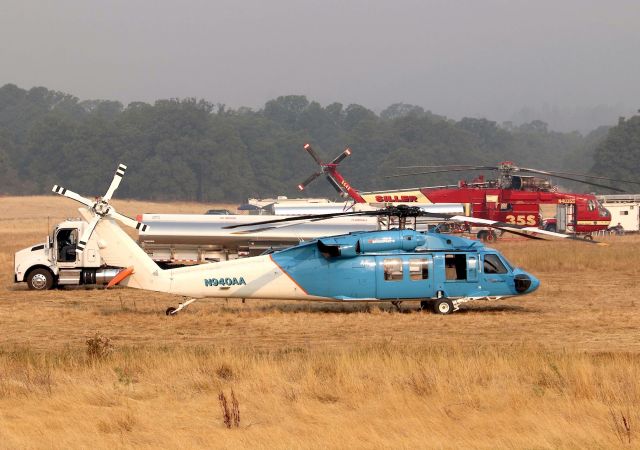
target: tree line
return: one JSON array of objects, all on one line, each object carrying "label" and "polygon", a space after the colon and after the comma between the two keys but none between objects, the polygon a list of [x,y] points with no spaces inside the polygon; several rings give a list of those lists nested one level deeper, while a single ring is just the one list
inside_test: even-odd
[{"label": "tree line", "polygon": [[[471,172],[387,179],[386,175],[397,173],[397,166],[448,164],[495,164],[506,159],[526,167],[577,172],[593,170],[600,175],[626,177],[628,169],[637,170],[640,129],[637,118],[632,118],[611,129],[601,127],[587,135],[552,131],[541,120],[517,125],[475,118],[464,118],[457,121],[408,104],[393,104],[378,114],[361,105],[333,103],[325,106],[299,95],[282,96],[269,101],[259,111],[246,108],[231,109],[224,105],[191,98],[159,100],[153,103],[134,102],[127,105],[111,100],[80,100],[72,95],[39,87],[26,90],[9,83],[0,88],[0,195],[45,194],[57,183],[88,196],[104,193],[119,162],[128,164],[129,170],[117,193],[117,197],[155,200],[240,201],[252,196],[299,195],[295,186],[318,168],[302,148],[308,141],[325,161],[330,161],[348,145],[353,151],[352,157],[341,163],[341,172],[357,189],[366,190],[434,185],[453,182],[478,175]],[[307,195],[336,196],[331,187],[321,179],[309,186]],[[630,145],[624,165],[618,164],[616,154]]]}]

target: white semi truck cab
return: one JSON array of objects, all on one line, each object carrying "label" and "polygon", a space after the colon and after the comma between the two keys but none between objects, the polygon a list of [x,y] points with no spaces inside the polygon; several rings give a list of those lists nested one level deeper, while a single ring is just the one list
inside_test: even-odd
[{"label": "white semi truck cab", "polygon": [[44,243],[23,249],[15,253],[14,262],[14,282],[27,282],[29,289],[37,290],[45,290],[61,285],[96,285],[106,284],[117,275],[121,268],[107,266],[100,257],[100,242],[96,233],[92,234],[83,252],[76,254],[76,245],[79,238],[88,224],[81,219],[67,219],[56,226]]}]

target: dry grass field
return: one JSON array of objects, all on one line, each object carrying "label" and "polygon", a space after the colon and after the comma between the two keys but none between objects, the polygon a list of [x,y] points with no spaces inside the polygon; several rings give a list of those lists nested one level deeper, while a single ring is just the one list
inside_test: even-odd
[{"label": "dry grass field", "polygon": [[[32,292],[12,281],[13,252],[43,240],[48,224],[76,214],[72,201],[54,197],[0,198],[0,448],[348,448],[640,448],[640,236],[607,238],[608,247],[573,243],[515,241],[496,244],[509,259],[539,277],[543,286],[533,295],[505,301],[473,304],[448,317],[418,312],[415,304],[403,304],[401,313],[385,304],[352,304],[249,301],[198,301],[177,317],[166,317],[163,310],[180,300],[166,295],[117,288],[109,291],[78,289]],[[120,212],[131,215],[146,212],[201,212],[213,205],[113,202]],[[239,426],[225,427],[219,394],[223,392],[232,410],[232,391],[239,410]]]}]

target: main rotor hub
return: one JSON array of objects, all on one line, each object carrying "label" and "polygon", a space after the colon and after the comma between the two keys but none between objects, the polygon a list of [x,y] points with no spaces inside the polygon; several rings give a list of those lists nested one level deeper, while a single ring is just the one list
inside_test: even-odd
[{"label": "main rotor hub", "polygon": [[99,198],[96,202],[93,208],[96,214],[102,217],[106,216],[110,211],[111,209],[109,203],[101,198]]},{"label": "main rotor hub", "polygon": [[510,161],[503,161],[498,166],[500,170],[515,170],[516,168],[516,166],[514,162]]}]

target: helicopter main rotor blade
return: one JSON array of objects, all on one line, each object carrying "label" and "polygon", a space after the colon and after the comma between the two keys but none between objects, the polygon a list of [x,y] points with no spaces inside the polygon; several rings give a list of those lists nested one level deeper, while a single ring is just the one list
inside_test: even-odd
[{"label": "helicopter main rotor blade", "polygon": [[139,222],[134,219],[127,216],[119,213],[112,210],[109,215],[118,220],[124,224],[130,227],[134,228],[138,230],[145,231],[150,227],[142,222]]},{"label": "helicopter main rotor blade", "polygon": [[486,219],[463,216],[450,216],[451,220],[462,222],[472,223],[502,230],[534,239],[540,239],[540,236],[532,236],[530,233],[547,236],[555,238],[573,240],[588,243],[600,244],[599,242],[580,238],[572,235],[554,232],[529,226],[524,226]]},{"label": "helicopter main rotor blade", "polygon": [[417,165],[413,166],[399,166],[395,169],[407,170],[405,169],[455,169],[478,170],[496,170],[500,169],[496,166],[489,166],[467,165]]},{"label": "helicopter main rotor blade", "polygon": [[93,208],[94,202],[80,195],[61,186],[54,185],[51,191],[57,194],[71,199],[76,201],[90,208]]},{"label": "helicopter main rotor blade", "polygon": [[246,224],[229,225],[221,228],[224,229],[232,229],[249,226],[262,225],[286,222],[304,221],[313,220],[323,220],[335,217],[358,215],[365,215],[370,213],[370,211],[354,211],[350,212],[327,213],[312,215],[305,215],[281,218],[254,222]]},{"label": "helicopter main rotor blade", "polygon": [[[577,178],[570,177],[566,176],[566,174],[562,172],[544,171],[536,169],[526,168],[521,168],[520,171],[525,172],[535,173],[568,180],[596,186],[605,188],[613,190],[620,192],[626,192],[625,190],[606,185],[601,184]],[[580,176],[592,178],[601,179],[612,181],[640,184],[640,182],[629,181],[612,179],[611,178],[603,177],[590,176],[579,174],[575,174],[575,176]]]},{"label": "helicopter main rotor blade", "polygon": [[76,252],[80,253],[84,251],[85,247],[97,225],[101,218],[99,215],[95,215],[79,239],[76,248]]},{"label": "helicopter main rotor blade", "polygon": [[127,168],[127,166],[123,164],[119,164],[118,168],[117,168],[110,186],[107,192],[103,198],[103,200],[109,201],[115,191],[118,187]]},{"label": "helicopter main rotor blade", "polygon": [[258,232],[281,227],[273,224],[290,224],[296,222],[313,222],[336,217],[349,216],[368,216],[389,217],[396,216],[400,218],[412,218],[427,217],[445,221],[451,221],[474,224],[498,229],[532,239],[541,239],[545,236],[599,244],[598,242],[579,238],[571,235],[549,231],[529,226],[524,226],[486,219],[464,216],[423,211],[419,207],[400,206],[376,210],[371,210],[348,212],[298,216],[255,222],[249,224],[231,225],[222,228],[229,229],[259,225],[269,225],[271,226],[253,228],[246,232]]},{"label": "helicopter main rotor blade", "polygon": [[[557,176],[557,174],[575,176],[595,179],[599,179],[609,181],[619,182],[623,183],[638,184],[640,185],[640,181],[633,181],[629,180],[617,179],[606,177],[592,175],[576,173],[566,172],[555,171],[551,171],[548,173],[552,176]],[[522,168],[521,170],[528,171],[532,169]]]},{"label": "helicopter main rotor blade", "polygon": [[[235,231],[230,234],[239,235],[263,232],[269,230],[285,228],[318,221],[331,219],[333,217],[324,217],[322,218],[310,218],[302,219],[295,221],[290,221],[278,223],[272,225],[245,230]],[[343,216],[345,214],[340,213],[337,217]],[[247,226],[251,225],[255,225],[256,223],[251,224],[247,224]],[[232,228],[230,227],[222,227],[225,228]]]},{"label": "helicopter main rotor blade", "polygon": [[[640,184],[640,181],[623,180],[616,178],[603,177],[596,175],[589,175],[585,173],[563,172],[551,171],[547,171],[547,174],[551,176],[564,175],[570,175],[576,177],[592,178],[598,180],[612,181],[616,181],[622,183]],[[544,171],[536,169],[531,169],[523,167],[519,170],[530,172],[537,171],[537,173],[543,173]]]},{"label": "helicopter main rotor blade", "polygon": [[619,192],[626,192],[625,190],[611,186],[579,179],[562,175],[555,174],[550,172],[543,171],[535,169],[531,169],[521,168],[520,171],[523,172],[527,172],[540,174],[550,176],[557,178],[578,182],[599,187]]},{"label": "helicopter main rotor blade", "polygon": [[460,172],[475,170],[497,170],[496,167],[485,166],[483,167],[474,167],[460,168],[446,169],[436,170],[417,172],[411,172],[399,174],[388,175],[383,178],[392,178],[409,176],[418,175],[433,174],[437,173]]}]

